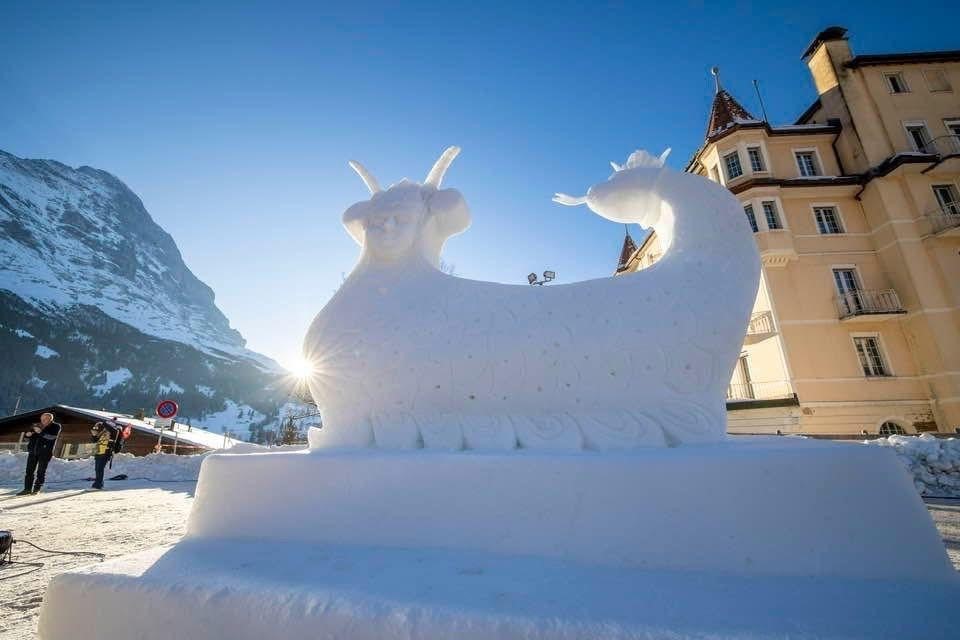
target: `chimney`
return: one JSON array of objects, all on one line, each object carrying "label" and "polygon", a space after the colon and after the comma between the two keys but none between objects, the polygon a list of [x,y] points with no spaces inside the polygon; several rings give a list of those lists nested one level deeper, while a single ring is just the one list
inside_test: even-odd
[{"label": "chimney", "polygon": [[814,81],[818,94],[823,95],[840,84],[840,79],[845,72],[844,64],[853,57],[846,34],[848,30],[839,26],[832,26],[820,31],[802,55],[802,59],[806,61]]}]

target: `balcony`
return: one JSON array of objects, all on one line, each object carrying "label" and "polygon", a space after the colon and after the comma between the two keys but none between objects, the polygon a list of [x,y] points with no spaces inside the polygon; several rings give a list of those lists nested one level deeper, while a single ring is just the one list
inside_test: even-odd
[{"label": "balcony", "polygon": [[955,155],[960,155],[960,135],[945,135],[933,139],[925,143],[920,151],[931,155],[935,155],[944,158]]},{"label": "balcony", "polygon": [[761,382],[753,381],[742,383],[731,383],[728,387],[726,398],[728,403],[772,401],[794,400],[795,396],[791,383],[786,380]]},{"label": "balcony", "polygon": [[936,207],[925,214],[931,225],[932,234],[946,236],[960,236],[960,202],[952,202]]},{"label": "balcony", "polygon": [[760,311],[752,314],[747,329],[743,344],[751,344],[763,340],[776,334],[776,330],[773,321],[771,311]]},{"label": "balcony", "polygon": [[850,291],[839,296],[835,300],[840,320],[848,322],[861,322],[886,320],[906,313],[895,290],[891,289],[881,290],[858,290]]},{"label": "balcony", "polygon": [[948,135],[935,138],[923,144],[919,151],[934,157],[934,161],[926,168],[921,173],[946,174],[952,174],[960,169],[960,135]]}]

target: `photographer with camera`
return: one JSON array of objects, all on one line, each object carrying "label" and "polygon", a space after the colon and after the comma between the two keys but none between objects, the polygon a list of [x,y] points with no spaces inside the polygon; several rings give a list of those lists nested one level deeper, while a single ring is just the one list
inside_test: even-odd
[{"label": "photographer with camera", "polygon": [[119,426],[110,421],[96,423],[91,430],[92,439],[95,443],[94,453],[95,465],[95,480],[91,489],[99,490],[103,489],[104,475],[105,469],[113,455],[115,444],[120,436]]},{"label": "photographer with camera", "polygon": [[62,428],[60,424],[54,421],[54,415],[50,413],[43,413],[40,418],[40,423],[32,425],[31,430],[23,434],[28,440],[28,454],[24,485],[24,490],[16,494],[21,496],[39,493],[45,480],[46,469],[53,455],[56,441]]}]

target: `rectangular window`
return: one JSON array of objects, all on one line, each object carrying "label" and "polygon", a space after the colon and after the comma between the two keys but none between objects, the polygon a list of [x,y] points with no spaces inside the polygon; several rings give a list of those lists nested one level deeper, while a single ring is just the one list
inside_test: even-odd
[{"label": "rectangular window", "polygon": [[942,69],[930,69],[923,72],[924,78],[928,87],[931,92],[949,92],[953,90],[946,75]]},{"label": "rectangular window", "polygon": [[890,73],[884,74],[888,87],[891,93],[895,94],[908,93],[909,89],[900,72]]},{"label": "rectangular window", "polygon": [[887,369],[882,356],[878,339],[874,337],[854,337],[854,342],[858,358],[865,377],[882,377],[890,375]]},{"label": "rectangular window", "polygon": [[744,211],[749,223],[751,228],[754,233],[758,232],[758,226],[756,217],[753,208],[752,204],[744,205]]},{"label": "rectangular window", "polygon": [[775,201],[764,201],[761,203],[768,229],[772,230],[783,229]]},{"label": "rectangular window", "polygon": [[835,207],[814,207],[814,212],[819,233],[822,234],[840,234],[844,232],[841,224],[840,219]]},{"label": "rectangular window", "polygon": [[929,148],[930,144],[930,137],[925,124],[921,123],[909,123],[904,125],[907,135],[908,141],[911,145],[914,151],[926,153],[935,151]]},{"label": "rectangular window", "polygon": [[760,147],[748,147],[747,150],[752,172],[761,172],[765,171],[765,167]]},{"label": "rectangular window", "polygon": [[944,144],[941,149],[941,153],[960,154],[960,120],[944,120],[944,126],[948,133],[947,137],[943,139]]},{"label": "rectangular window", "polygon": [[851,268],[835,268],[833,273],[838,293],[842,295],[848,293],[860,290],[859,282],[855,269]]},{"label": "rectangular window", "polygon": [[960,215],[960,198],[956,187],[952,184],[944,184],[942,185],[933,185],[932,188],[935,194],[940,210],[945,213],[953,215]]},{"label": "rectangular window", "polygon": [[727,176],[727,180],[731,180],[741,176],[743,172],[738,153],[735,151],[724,156],[724,160]]},{"label": "rectangular window", "polygon": [[821,175],[816,160],[815,153],[811,151],[805,151],[803,152],[796,152],[795,154],[800,176],[807,177]]},{"label": "rectangular window", "polygon": [[863,310],[863,301],[860,293],[860,285],[855,268],[839,268],[833,270],[833,274],[839,300],[839,306],[842,312],[846,315],[851,315],[859,313]]}]

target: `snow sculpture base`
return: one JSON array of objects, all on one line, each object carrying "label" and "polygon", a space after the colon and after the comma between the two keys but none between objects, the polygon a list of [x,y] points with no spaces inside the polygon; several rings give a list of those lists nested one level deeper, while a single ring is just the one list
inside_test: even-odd
[{"label": "snow sculpture base", "polygon": [[[907,474],[889,451],[870,447],[779,438],[737,439],[726,443],[613,454],[457,453],[357,451],[210,456],[203,466],[187,535],[179,544],[62,574],[51,581],[41,614],[40,637],[49,640],[119,637],[158,638],[565,638],[949,637],[960,621],[956,606],[960,585],[940,539]],[[91,615],[105,601],[121,615]]]}]

